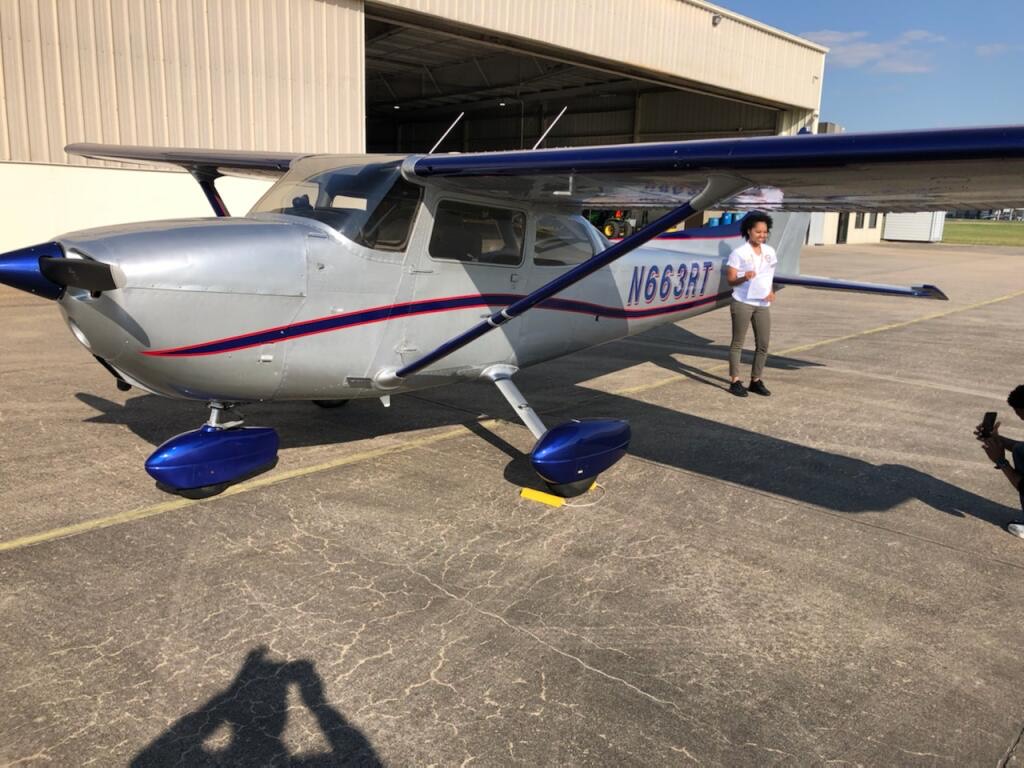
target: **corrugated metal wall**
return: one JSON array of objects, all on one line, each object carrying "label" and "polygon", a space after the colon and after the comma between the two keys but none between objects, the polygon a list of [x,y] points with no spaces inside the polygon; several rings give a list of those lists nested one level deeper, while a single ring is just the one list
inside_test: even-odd
[{"label": "corrugated metal wall", "polygon": [[574,59],[587,56],[605,60],[617,70],[630,66],[671,79],[684,79],[738,96],[816,112],[819,104],[824,64],[824,48],[697,0],[533,0],[366,0],[367,12],[386,16],[404,13],[428,14],[441,25],[454,23],[473,26],[483,35],[515,36],[526,45],[546,45]]},{"label": "corrugated metal wall", "polygon": [[[130,144],[323,152],[361,152],[365,145],[365,84],[362,0],[0,0],[0,161],[90,164],[95,162],[67,158],[62,146],[77,141]],[[722,22],[711,25],[716,6],[687,0],[369,0],[368,10],[386,8],[491,39],[547,45],[551,51],[645,70],[642,76],[689,80],[741,95],[749,102],[779,102],[780,110],[686,92],[641,95],[638,116],[628,104],[576,102],[547,145],[653,140],[739,133],[791,132],[811,119],[820,93],[821,50],[796,38],[722,11]],[[477,128],[463,143],[463,149],[489,149],[532,144],[541,131],[541,119],[563,106],[555,103]],[[437,137],[444,126],[406,127],[403,148],[416,146],[413,136]]]},{"label": "corrugated metal wall", "polygon": [[146,145],[319,152],[363,152],[364,142],[364,46],[362,0],[0,0],[0,160],[52,163],[97,164],[64,155],[64,144],[81,141]]}]

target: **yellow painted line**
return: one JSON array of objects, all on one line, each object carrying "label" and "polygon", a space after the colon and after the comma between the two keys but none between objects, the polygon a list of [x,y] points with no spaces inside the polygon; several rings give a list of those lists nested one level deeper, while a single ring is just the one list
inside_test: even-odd
[{"label": "yellow painted line", "polygon": [[554,507],[561,507],[566,503],[564,498],[529,488],[521,488],[520,496],[526,499],[539,502]]},{"label": "yellow painted line", "polygon": [[1024,295],[1024,289],[1012,293],[973,304],[923,316],[915,319],[898,323],[888,324],[856,333],[790,348],[777,353],[783,355],[801,352],[821,346],[899,328],[934,319],[945,317],[950,315],[975,309],[1014,298]]},{"label": "yellow painted line", "polygon": [[[0,543],[0,552],[16,550],[33,545],[139,520],[232,496],[331,469],[431,445],[457,436],[470,434],[463,426],[440,433],[429,435],[393,446],[365,451],[314,465],[281,472],[274,472],[230,487],[220,494],[206,499],[195,500],[179,498],[151,506],[110,515]],[[496,419],[480,423],[490,426],[497,425]]]},{"label": "yellow painted line", "polygon": [[[771,354],[783,356],[805,351],[827,345],[904,327],[1001,302],[1024,295],[1024,289],[973,304],[927,315],[907,321],[880,326],[855,333],[788,348]],[[677,375],[650,383],[614,391],[609,394],[628,395],[652,390],[688,378],[682,375]],[[708,373],[714,373],[728,369],[728,362],[704,370]]]},{"label": "yellow painted line", "polygon": [[[0,552],[11,551],[42,543],[139,520],[232,496],[323,471],[418,448],[466,434],[465,428],[461,427],[444,432],[416,439],[394,446],[366,451],[315,465],[282,472],[276,472],[230,487],[221,494],[207,499],[195,500],[179,498],[147,507],[118,513],[0,543]],[[785,355],[897,328],[978,308],[1024,295],[1024,289],[1015,292],[974,304],[924,316],[913,320],[881,326],[856,333],[783,350],[775,354]],[[610,394],[623,395],[652,390],[688,378],[683,376],[675,376],[644,385],[615,391]],[[538,497],[547,496],[565,503],[564,499],[528,489],[522,489],[521,493],[525,498],[550,503]],[[488,420],[480,424],[487,426],[499,425],[500,420]],[[726,363],[707,370],[711,372],[727,369]]]}]

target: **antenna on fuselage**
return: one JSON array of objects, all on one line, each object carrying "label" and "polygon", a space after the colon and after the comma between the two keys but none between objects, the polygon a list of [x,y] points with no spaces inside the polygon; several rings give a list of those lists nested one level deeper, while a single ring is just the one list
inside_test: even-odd
[{"label": "antenna on fuselage", "polygon": [[433,154],[435,151],[464,116],[466,112],[462,111],[456,118],[427,154]]},{"label": "antenna on fuselage", "polygon": [[532,149],[536,150],[545,139],[554,126],[561,118],[567,110],[567,105],[562,107],[562,109],[533,146]]}]

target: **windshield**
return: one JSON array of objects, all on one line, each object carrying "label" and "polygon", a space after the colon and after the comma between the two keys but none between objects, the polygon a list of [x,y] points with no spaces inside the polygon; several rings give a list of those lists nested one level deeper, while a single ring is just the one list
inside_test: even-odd
[{"label": "windshield", "polygon": [[321,221],[357,243],[380,250],[400,250],[405,247],[422,193],[421,188],[401,178],[398,162],[363,164],[341,167],[324,167],[325,163],[336,165],[338,158],[311,158],[299,162],[255,204],[251,212],[296,215]]}]

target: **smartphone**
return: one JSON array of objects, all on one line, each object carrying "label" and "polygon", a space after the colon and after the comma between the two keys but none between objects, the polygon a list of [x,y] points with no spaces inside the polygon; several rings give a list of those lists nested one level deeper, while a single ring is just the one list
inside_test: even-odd
[{"label": "smartphone", "polygon": [[979,433],[981,438],[986,438],[990,437],[996,421],[997,413],[995,412],[986,412],[981,425]]}]

